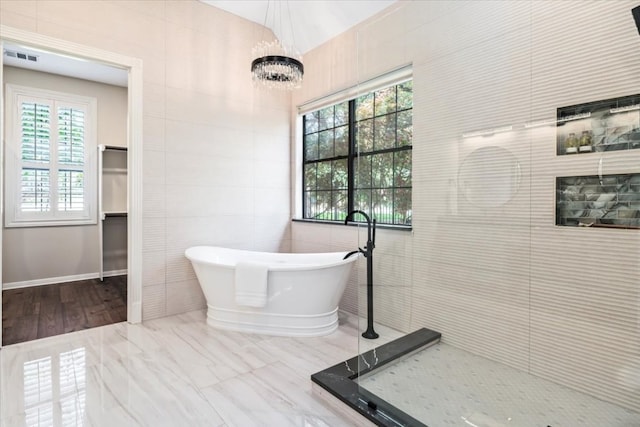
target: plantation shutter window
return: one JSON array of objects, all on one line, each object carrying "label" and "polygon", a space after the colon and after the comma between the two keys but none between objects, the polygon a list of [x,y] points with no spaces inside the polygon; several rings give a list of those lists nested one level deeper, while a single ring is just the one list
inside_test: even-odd
[{"label": "plantation shutter window", "polygon": [[95,98],[91,98],[7,84],[7,109],[9,113],[6,164],[6,216],[5,223],[6,227],[92,224],[97,220],[94,201],[96,192],[95,165],[95,121],[97,106]]}]

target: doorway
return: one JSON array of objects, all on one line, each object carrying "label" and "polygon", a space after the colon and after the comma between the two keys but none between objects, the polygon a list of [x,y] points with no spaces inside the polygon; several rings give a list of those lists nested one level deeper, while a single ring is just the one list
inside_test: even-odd
[{"label": "doorway", "polygon": [[[70,277],[75,280],[55,285],[40,283],[38,293],[43,294],[47,297],[58,298],[60,303],[67,302],[70,318],[80,319],[74,299],[85,299],[95,302],[99,299],[120,316],[95,312],[85,316],[85,322],[73,327],[72,322],[61,328],[59,324],[49,328],[54,332],[62,333],[93,325],[97,326],[104,321],[100,317],[109,317],[134,323],[141,322],[141,222],[142,120],[142,81],[140,60],[32,33],[3,26],[0,30],[0,40],[3,45],[27,47],[45,55],[52,53],[64,58],[78,58],[87,63],[95,63],[125,72],[127,90],[126,101],[126,128],[125,135],[128,152],[126,161],[128,170],[125,182],[126,192],[127,218],[124,227],[126,231],[126,278],[112,279],[106,274],[103,282],[93,277]],[[93,295],[81,297],[76,291],[78,286],[84,282],[88,290],[92,280],[98,282]],[[24,287],[22,297],[24,301],[31,301],[36,296],[25,291],[30,288]],[[4,207],[6,194],[3,168],[1,202]],[[0,134],[5,134],[7,124],[3,116],[0,120]],[[5,91],[5,77],[2,72],[2,61],[0,61],[0,78],[3,82],[0,90]],[[7,236],[6,230],[0,229],[0,247]],[[13,313],[3,313],[2,319],[9,321]],[[7,147],[3,146],[2,151],[3,156]],[[0,275],[4,266],[0,263]],[[3,258],[7,263],[8,253]],[[57,286],[57,291],[52,288],[49,286]],[[90,322],[91,314],[95,315]],[[60,227],[70,229],[75,227]]]}]

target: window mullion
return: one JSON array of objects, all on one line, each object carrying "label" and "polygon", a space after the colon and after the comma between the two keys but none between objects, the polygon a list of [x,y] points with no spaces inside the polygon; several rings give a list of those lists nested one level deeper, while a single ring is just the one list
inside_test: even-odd
[{"label": "window mullion", "polygon": [[355,209],[355,161],[357,157],[355,140],[356,136],[355,127],[355,99],[349,101],[348,106],[348,161],[347,165],[348,177],[347,202],[347,214]]},{"label": "window mullion", "polygon": [[306,168],[307,161],[306,148],[306,121],[303,115],[302,126],[302,187],[302,215],[304,219],[307,215],[307,207]]}]

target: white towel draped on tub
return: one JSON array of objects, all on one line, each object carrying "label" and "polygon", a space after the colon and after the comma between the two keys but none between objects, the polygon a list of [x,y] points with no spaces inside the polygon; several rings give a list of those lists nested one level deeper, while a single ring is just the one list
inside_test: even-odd
[{"label": "white towel draped on tub", "polygon": [[237,262],[235,269],[235,300],[238,305],[257,307],[264,307],[267,302],[267,288],[268,268],[268,264],[260,264],[245,262]]}]

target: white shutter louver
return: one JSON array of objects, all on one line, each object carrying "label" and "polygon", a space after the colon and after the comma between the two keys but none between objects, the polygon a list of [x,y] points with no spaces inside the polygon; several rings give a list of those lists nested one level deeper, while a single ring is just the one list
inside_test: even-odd
[{"label": "white shutter louver", "polygon": [[97,221],[95,209],[96,176],[94,176],[96,158],[91,156],[96,146],[95,118],[97,114],[97,99],[57,92],[7,84],[6,100],[7,110],[11,112],[7,138],[7,187],[5,227],[93,224]]}]

